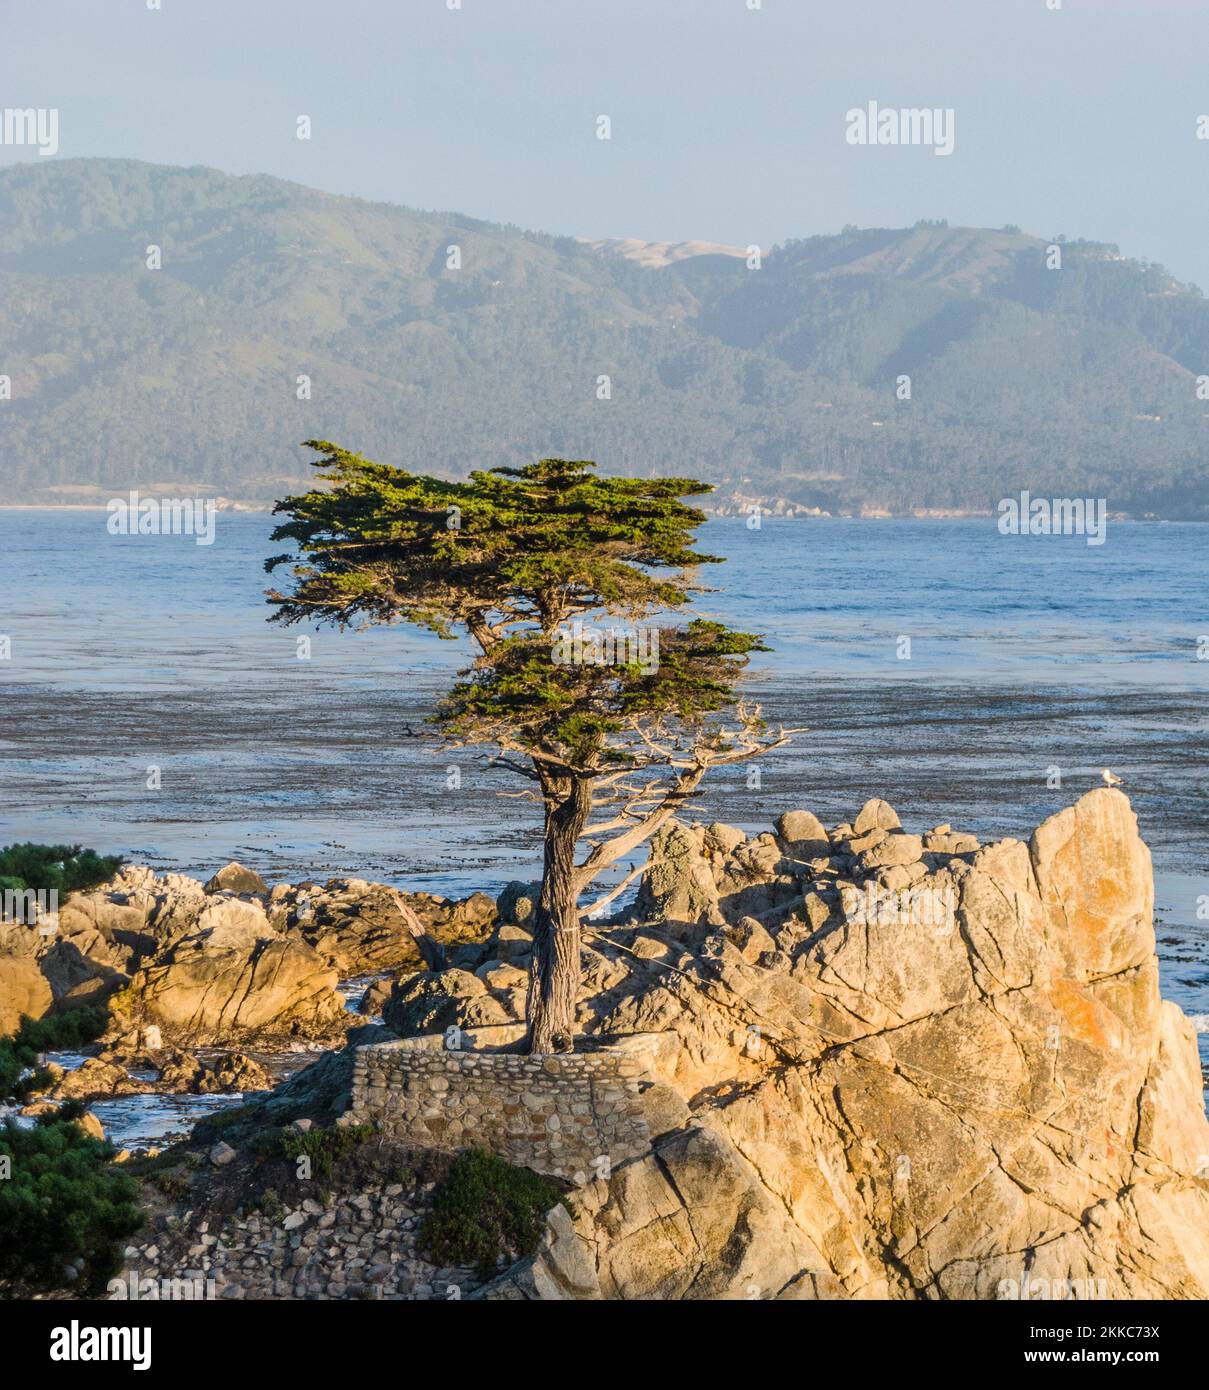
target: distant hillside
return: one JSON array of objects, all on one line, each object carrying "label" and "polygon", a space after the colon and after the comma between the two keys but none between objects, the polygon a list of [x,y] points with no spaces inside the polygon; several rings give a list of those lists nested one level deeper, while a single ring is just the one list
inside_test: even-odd
[{"label": "distant hillside", "polygon": [[[308,475],[301,439],[320,435],[406,468],[449,474],[551,454],[596,458],[606,472],[689,472],[720,484],[720,500],[754,496],[833,511],[989,508],[1025,486],[1039,496],[1104,495],[1117,510],[1209,519],[1209,402],[1196,400],[1196,374],[1209,370],[1209,305],[1159,267],[1122,259],[1110,245],[1066,242],[1061,271],[1046,269],[1044,240],[1019,233],[922,224],[907,230],[851,230],[770,249],[756,270],[731,248],[702,243],[588,242],[325,194],[279,180],[104,159],[21,164],[0,173],[0,373],[11,378],[13,399],[0,402],[1,501],[77,500],[93,487],[106,497],[134,486],[195,486],[238,499],[272,499]],[[148,245],[163,247],[163,269],[145,268]],[[312,400],[296,399],[298,376],[311,378]],[[896,399],[898,376],[910,375],[911,400]],[[448,268],[448,247],[460,247],[461,268]],[[612,398],[598,399],[599,378],[608,377]]]}]

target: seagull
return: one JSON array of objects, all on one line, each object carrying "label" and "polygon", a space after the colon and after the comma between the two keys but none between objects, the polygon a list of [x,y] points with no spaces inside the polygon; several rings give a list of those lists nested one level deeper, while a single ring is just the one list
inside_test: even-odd
[{"label": "seagull", "polygon": [[1122,785],[1122,779],[1113,773],[1108,768],[1104,768],[1101,775],[1104,783],[1111,787]]}]

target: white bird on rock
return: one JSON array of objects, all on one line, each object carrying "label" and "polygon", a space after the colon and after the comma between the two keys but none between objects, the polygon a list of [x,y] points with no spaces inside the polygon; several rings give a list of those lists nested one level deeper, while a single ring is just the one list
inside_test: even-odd
[{"label": "white bird on rock", "polygon": [[1105,784],[1111,787],[1115,787],[1122,784],[1122,779],[1114,774],[1107,767],[1102,770],[1102,779]]}]

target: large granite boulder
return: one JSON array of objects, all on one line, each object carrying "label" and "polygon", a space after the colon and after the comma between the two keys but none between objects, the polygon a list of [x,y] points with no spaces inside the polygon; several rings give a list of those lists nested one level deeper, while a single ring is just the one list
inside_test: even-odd
[{"label": "large granite boulder", "polygon": [[211,894],[226,892],[241,896],[266,896],[269,892],[268,886],[257,872],[244,866],[237,861],[230,861],[215,873],[204,885],[204,893]]},{"label": "large granite boulder", "polygon": [[[554,1213],[541,1251],[484,1292],[488,1297],[996,1299],[1045,1285],[1106,1299],[1209,1298],[1209,1131],[1193,1030],[1178,1008],[1160,997],[1153,929],[1150,859],[1126,797],[1105,787],[1040,825],[1027,844],[1009,839],[964,853],[923,851],[919,875],[897,891],[870,876],[841,848],[804,883],[801,909],[766,926],[773,950],[752,930],[674,936],[669,954],[632,946],[652,929],[615,930],[589,943],[580,1015],[582,1031],[640,1051],[648,1078],[683,1099],[688,1120],[658,1135],[652,1150],[577,1191],[572,1214]],[[899,833],[898,821],[873,804],[831,841]]]},{"label": "large granite boulder", "polygon": [[706,855],[706,836],[699,826],[689,827],[673,820],[657,831],[651,840],[648,868],[640,883],[637,909],[642,918],[659,920],[670,926],[695,925],[703,921],[716,926],[724,921],[719,900],[719,890]]},{"label": "large granite boulder", "polygon": [[885,801],[879,798],[872,798],[863,805],[853,822],[853,830],[858,834],[873,829],[894,830],[900,827],[899,817],[892,807]]},{"label": "large granite boulder", "polygon": [[24,924],[0,922],[0,1038],[16,1032],[23,1016],[38,1019],[48,1012],[53,1002],[50,988],[40,969],[36,958],[37,932]]},{"label": "large granite boulder", "polygon": [[211,897],[198,915],[195,930],[180,938],[135,975],[128,988],[111,1005],[120,1018],[159,1024],[166,1039],[183,1044],[224,1043],[260,1038],[332,1039],[341,1036],[349,1021],[336,988],[337,973],[304,941],[281,935],[271,927],[261,903],[236,897]]},{"label": "large granite boulder", "polygon": [[514,1018],[477,975],[458,968],[452,968],[445,971],[414,974],[397,982],[383,1008],[383,1020],[392,1031],[401,1036],[442,1032],[450,1027],[469,1028],[503,1024]]},{"label": "large granite boulder", "polygon": [[775,823],[775,828],[787,854],[802,860],[811,860],[828,854],[830,847],[829,835],[822,823],[813,813],[803,810],[794,810],[782,814]]}]

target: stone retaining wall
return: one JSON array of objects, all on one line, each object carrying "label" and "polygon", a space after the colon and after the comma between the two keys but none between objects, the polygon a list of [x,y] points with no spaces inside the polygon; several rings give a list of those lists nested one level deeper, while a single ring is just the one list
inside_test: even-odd
[{"label": "stone retaining wall", "polygon": [[370,1123],[409,1145],[447,1150],[478,1146],[537,1171],[581,1182],[649,1149],[650,1136],[637,1090],[643,1067],[639,1059],[602,1052],[544,1056],[441,1050],[439,1037],[395,1041],[362,1047],[356,1052],[350,1107],[342,1123]]}]

